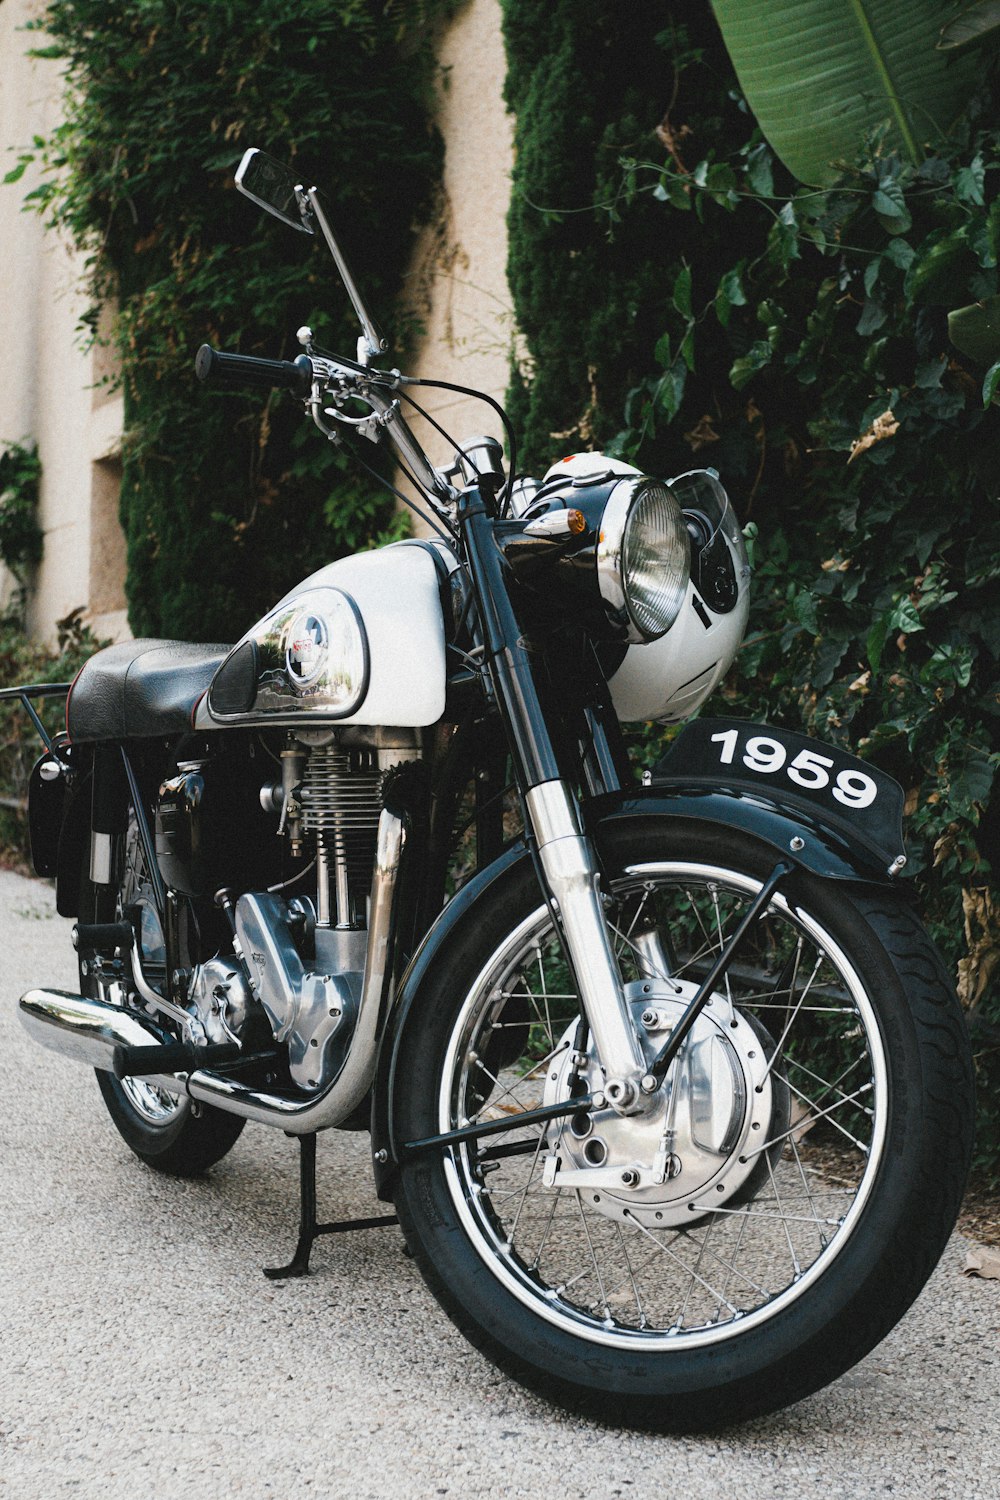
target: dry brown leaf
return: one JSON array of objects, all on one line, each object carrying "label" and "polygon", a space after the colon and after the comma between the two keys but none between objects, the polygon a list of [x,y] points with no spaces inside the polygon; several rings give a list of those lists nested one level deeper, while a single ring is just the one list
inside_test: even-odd
[{"label": "dry brown leaf", "polygon": [[962,894],[964,925],[968,953],[958,964],[958,992],[963,1004],[968,1008],[974,1007],[984,995],[1000,965],[1000,904],[986,887],[964,887]]},{"label": "dry brown leaf", "polygon": [[893,435],[898,428],[899,424],[891,409],[886,411],[876,418],[867,431],[854,441],[847,463],[852,462],[858,455],[883,440]]},{"label": "dry brown leaf", "polygon": [[707,445],[721,440],[721,435],[714,429],[713,420],[710,414],[704,414],[691,430],[684,434],[684,439],[695,452]]},{"label": "dry brown leaf", "polygon": [[1000,1249],[984,1246],[974,1246],[968,1253],[963,1270],[964,1274],[978,1278],[1000,1280]]}]

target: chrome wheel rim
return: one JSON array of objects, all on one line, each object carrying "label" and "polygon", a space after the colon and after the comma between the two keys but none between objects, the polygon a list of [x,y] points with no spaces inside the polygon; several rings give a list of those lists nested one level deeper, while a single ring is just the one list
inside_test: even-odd
[{"label": "chrome wheel rim", "polygon": [[129,1103],[148,1125],[161,1128],[174,1122],[185,1107],[186,1101],[165,1091],[141,1078],[127,1078],[121,1079],[121,1088]]},{"label": "chrome wheel rim", "polygon": [[[752,960],[735,966],[724,987],[738,1014],[765,1025],[775,1050],[769,1064],[786,1082],[794,1113],[779,1138],[760,1142],[767,1169],[750,1197],[715,1210],[698,1201],[690,1223],[661,1229],[595,1208],[581,1191],[543,1184],[544,1162],[554,1143],[540,1128],[512,1128],[498,1151],[495,1137],[451,1149],[443,1161],[447,1187],[466,1234],[499,1283],[545,1321],[596,1344],[649,1351],[717,1345],[777,1316],[812,1287],[847,1246],[870,1196],[886,1140],[888,1084],[880,1027],[870,998],[852,961],[816,919],[775,895],[760,928]],[[561,969],[545,907],[539,907],[505,938],[471,985],[449,1039],[438,1099],[440,1130],[539,1106],[558,1046],[577,1008]],[[673,974],[687,981],[705,971],[760,882],[717,866],[664,861],[628,867],[616,884],[611,920],[625,979],[637,971],[633,933],[643,913],[674,934]]]}]

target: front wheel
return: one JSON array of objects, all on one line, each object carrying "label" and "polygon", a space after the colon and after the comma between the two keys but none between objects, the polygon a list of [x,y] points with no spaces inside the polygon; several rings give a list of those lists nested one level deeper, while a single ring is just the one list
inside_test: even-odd
[{"label": "front wheel", "polygon": [[[533,1128],[516,1126],[516,1113],[599,1089],[603,1076],[591,1045],[580,1059],[579,1002],[530,870],[456,934],[408,1025],[407,1067],[398,1087],[397,1122],[401,1142],[507,1116],[510,1131],[413,1158],[402,1169],[398,1209],[411,1248],[433,1292],[469,1338],[507,1371],[561,1403],[637,1426],[690,1430],[738,1420],[799,1400],[849,1368],[885,1335],[917,1295],[941,1253],[958,1210],[971,1148],[973,1084],[963,1016],[927,934],[895,894],[865,893],[797,871],[782,887],[686,1041],[650,1109],[624,1118],[605,1107]],[[637,1030],[651,1062],[776,860],[757,842],[714,828],[650,818],[611,830],[603,854],[614,873],[609,918]]]}]

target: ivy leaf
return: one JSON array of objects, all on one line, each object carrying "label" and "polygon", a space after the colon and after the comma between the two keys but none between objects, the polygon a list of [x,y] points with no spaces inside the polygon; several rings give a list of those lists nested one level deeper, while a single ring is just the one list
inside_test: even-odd
[{"label": "ivy leaf", "polygon": [[933,359],[917,365],[915,373],[915,384],[917,388],[926,389],[934,389],[940,387],[947,362],[942,359]]},{"label": "ivy leaf", "polygon": [[889,617],[888,624],[888,629],[905,634],[912,634],[924,630],[924,626],[917,609],[913,602],[908,597],[897,602]]},{"label": "ivy leaf", "polygon": [[669,420],[673,418],[679,409],[683,398],[687,372],[684,364],[678,361],[666,371],[657,384],[655,394],[656,401]]},{"label": "ivy leaf", "polygon": [[745,306],[747,301],[742,282],[742,274],[746,264],[745,260],[741,260],[738,265],[724,274],[719,283],[715,299],[715,309],[718,320],[723,327],[728,327],[732,307]]},{"label": "ivy leaf", "polygon": [[8,171],[4,176],[2,180],[4,185],[16,183],[22,178],[26,170],[29,158],[22,158],[17,165]]},{"label": "ivy leaf", "polygon": [[877,298],[869,297],[865,302],[856,330],[859,335],[866,336],[876,331],[885,323],[887,315],[883,305]]},{"label": "ivy leaf", "polygon": [[792,260],[799,258],[798,235],[794,206],[790,201],[782,209],[768,236],[768,245],[769,257],[782,271],[787,271]]},{"label": "ivy leaf", "polygon": [[973,206],[981,207],[985,205],[984,191],[985,179],[985,169],[982,154],[979,153],[968,166],[960,168],[955,174],[953,179],[956,195],[960,201]]},{"label": "ivy leaf", "polygon": [[684,265],[675,280],[672,297],[673,306],[684,318],[690,318],[692,309],[692,283],[691,270],[688,265]]},{"label": "ivy leaf", "polygon": [[884,251],[884,258],[904,271],[908,270],[916,255],[915,248],[905,240],[899,237],[893,237],[889,242]]},{"label": "ivy leaf", "polygon": [[760,196],[769,198],[774,196],[774,191],[772,167],[773,155],[767,144],[762,142],[749,153],[747,159],[747,182],[754,193]]},{"label": "ivy leaf", "polygon": [[867,634],[866,643],[866,655],[873,674],[877,674],[880,667],[882,653],[888,636],[889,624],[887,618],[883,617],[874,623]]},{"label": "ivy leaf", "polygon": [[891,235],[906,233],[912,225],[912,218],[907,207],[903,190],[897,179],[889,177],[882,181],[873,194],[872,205],[880,224]]},{"label": "ivy leaf", "polygon": [[984,379],[982,394],[984,408],[990,405],[994,400],[1000,381],[1000,360],[990,367]]},{"label": "ivy leaf", "polygon": [[737,391],[743,389],[757,372],[770,363],[773,351],[769,342],[762,340],[754,342],[747,354],[737,359],[733,364],[729,373],[730,382]]},{"label": "ivy leaf", "polygon": [[949,809],[953,814],[968,816],[978,807],[984,807],[989,799],[995,774],[994,759],[975,747],[970,747],[958,763],[950,779],[949,798]]}]

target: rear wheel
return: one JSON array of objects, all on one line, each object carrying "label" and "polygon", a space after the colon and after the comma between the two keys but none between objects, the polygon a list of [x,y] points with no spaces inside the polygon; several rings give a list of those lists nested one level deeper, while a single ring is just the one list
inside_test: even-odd
[{"label": "rear wheel", "polygon": [[[510,882],[495,905],[458,933],[413,1017],[397,1108],[401,1141],[508,1116],[511,1131],[416,1158],[402,1170],[399,1210],[409,1241],[431,1288],[470,1339],[517,1377],[567,1404],[639,1426],[696,1429],[761,1413],[802,1397],[851,1367],[892,1327],[925,1283],[955,1222],[971,1146],[971,1075],[963,1017],[934,950],[910,911],[891,894],[867,895],[799,873],[789,878],[684,1046],[651,1110],[625,1119],[605,1108],[518,1130],[517,1112],[569,1098],[580,1008],[530,871]],[[637,1027],[650,1062],[775,861],[773,853],[735,834],[651,820],[612,834],[613,904],[609,913]],[[599,1061],[588,1047],[579,1085],[600,1089]]]},{"label": "rear wheel", "polygon": [[[117,1079],[111,1072],[97,1070],[97,1082],[114,1125],[129,1148],[150,1167],[169,1175],[187,1177],[200,1175],[226,1155],[241,1134],[245,1119],[199,1104],[182,1095],[174,1095],[143,1078]],[[127,911],[137,915],[145,977],[157,989],[165,977],[166,953],[133,816],[131,812],[127,832],[115,841],[115,881],[111,887],[95,886],[84,868],[79,909],[81,922],[119,920]],[[81,992],[91,997],[133,1004],[140,1013],[146,1013],[129,979],[131,970],[115,984],[115,995],[90,962],[82,958],[80,966]]]}]

